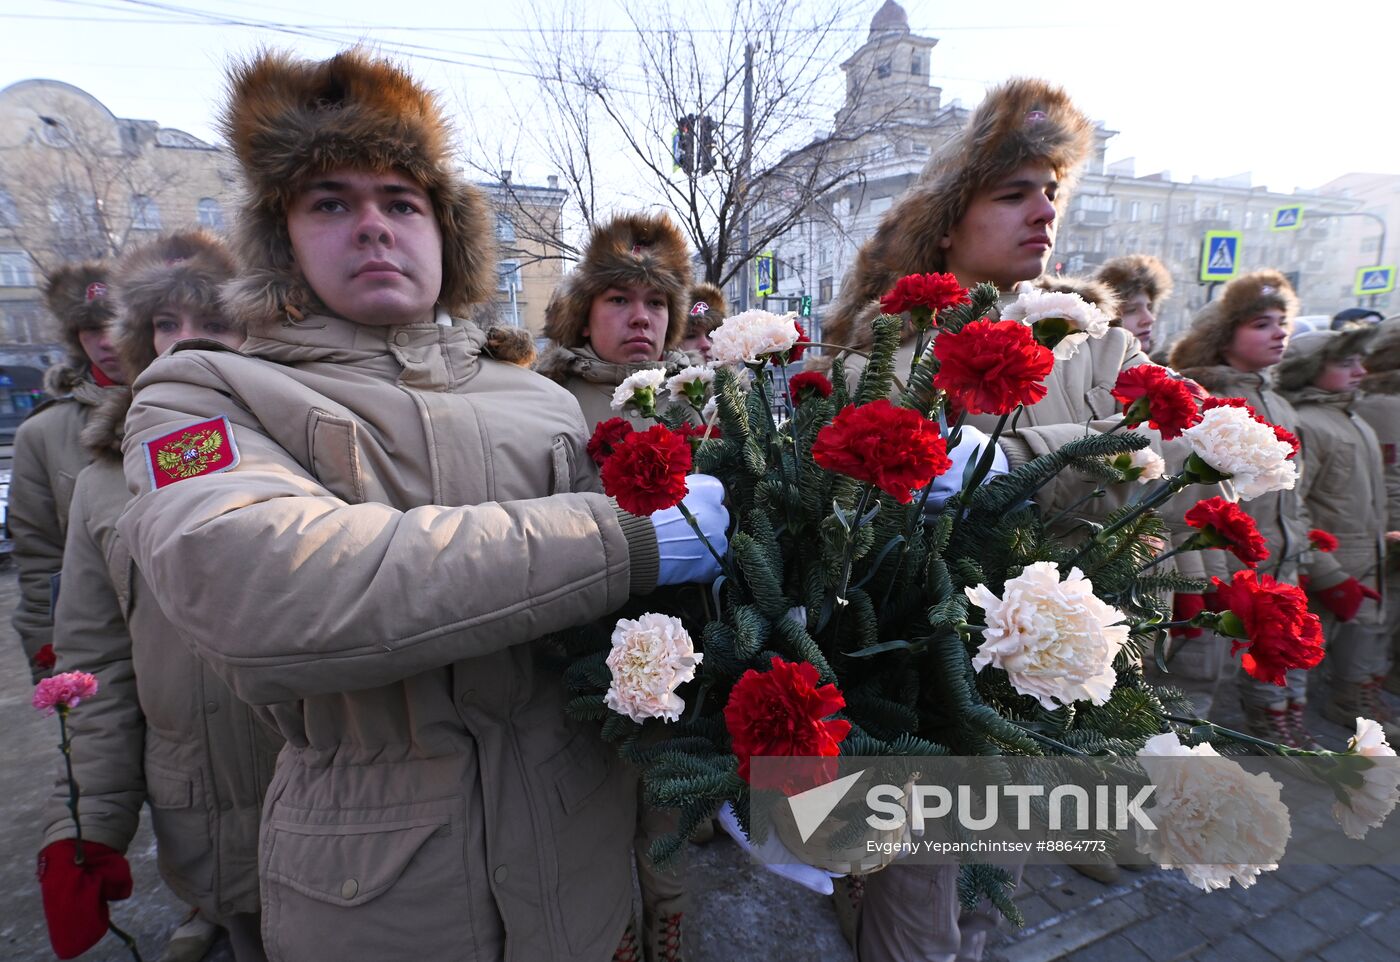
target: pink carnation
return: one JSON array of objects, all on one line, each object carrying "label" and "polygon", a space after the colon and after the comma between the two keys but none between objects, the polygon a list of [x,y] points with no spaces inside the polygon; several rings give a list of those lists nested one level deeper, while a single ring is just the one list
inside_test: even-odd
[{"label": "pink carnation", "polygon": [[93,674],[75,671],[62,673],[40,681],[36,687],[32,699],[33,708],[51,716],[59,706],[66,709],[75,708],[82,700],[92,698],[98,691],[98,680]]}]

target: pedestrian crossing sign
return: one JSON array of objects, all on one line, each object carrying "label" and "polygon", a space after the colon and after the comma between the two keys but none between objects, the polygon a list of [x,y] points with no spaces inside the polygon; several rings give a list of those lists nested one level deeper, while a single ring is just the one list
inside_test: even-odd
[{"label": "pedestrian crossing sign", "polygon": [[1376,295],[1388,293],[1394,290],[1396,279],[1396,267],[1392,265],[1378,265],[1357,269],[1353,294],[1357,296]]},{"label": "pedestrian crossing sign", "polygon": [[776,293],[776,280],[774,270],[774,255],[771,251],[758,254],[755,259],[755,292],[757,296],[762,297]]},{"label": "pedestrian crossing sign", "polygon": [[1293,205],[1280,207],[1274,210],[1271,225],[1271,231],[1293,231],[1301,228],[1304,209],[1302,205]]},{"label": "pedestrian crossing sign", "polygon": [[1204,282],[1227,281],[1239,274],[1240,258],[1242,247],[1242,234],[1238,231],[1209,231],[1204,234],[1201,252],[1200,280]]}]

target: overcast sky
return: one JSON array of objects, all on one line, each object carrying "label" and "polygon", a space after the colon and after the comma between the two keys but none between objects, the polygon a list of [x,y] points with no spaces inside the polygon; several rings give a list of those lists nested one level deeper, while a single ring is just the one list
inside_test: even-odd
[{"label": "overcast sky", "polygon": [[[1175,178],[1221,177],[1252,170],[1255,182],[1279,190],[1314,187],[1349,171],[1400,173],[1400,118],[1394,62],[1400,52],[1400,2],[1336,0],[1323,4],[1274,0],[1180,0],[1167,4],[1066,0],[1053,6],[1041,0],[1000,0],[979,4],[909,0],[905,4],[914,33],[940,38],[932,58],[933,82],[944,89],[944,99],[975,103],[989,85],[1013,75],[1039,75],[1063,84],[1089,114],[1120,133],[1109,144],[1109,161],[1136,156],[1138,175],[1169,169]],[[415,72],[481,117],[502,117],[511,103],[535,96],[528,50],[529,1],[453,3],[332,0],[168,0],[0,0],[0,87],[34,76],[62,80],[87,90],[119,116],[150,119],[213,141],[211,118],[220,97],[224,62],[263,43],[321,57],[358,38],[412,60]],[[859,47],[879,1],[851,5],[849,50]],[[582,5],[609,24],[623,25],[612,0],[588,0]],[[284,31],[229,25],[228,19],[284,24]],[[818,104],[813,115],[826,118],[835,104]],[[692,0],[693,6],[715,6],[714,0]],[[527,171],[536,182],[549,170]],[[615,33],[620,48],[634,40]]]}]

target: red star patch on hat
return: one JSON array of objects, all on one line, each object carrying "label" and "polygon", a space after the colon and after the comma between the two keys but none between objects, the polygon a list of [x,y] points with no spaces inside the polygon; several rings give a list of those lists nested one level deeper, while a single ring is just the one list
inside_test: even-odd
[{"label": "red star patch on hat", "polygon": [[144,442],[149,477],[154,489],[199,476],[228,470],[239,464],[239,454],[228,417],[221,416],[189,425],[152,440]]},{"label": "red star patch on hat", "polygon": [[710,310],[709,305],[703,301],[696,301],[689,312],[691,316],[703,316],[708,314]]}]

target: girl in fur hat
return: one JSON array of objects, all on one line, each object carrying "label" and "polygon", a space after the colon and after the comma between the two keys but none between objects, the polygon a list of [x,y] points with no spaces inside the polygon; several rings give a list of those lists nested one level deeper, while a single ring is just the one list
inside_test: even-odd
[{"label": "girl in fur hat", "polygon": [[1389,645],[1385,636],[1381,589],[1384,581],[1385,539],[1390,526],[1382,454],[1376,434],[1356,410],[1357,391],[1367,373],[1362,361],[1365,347],[1377,332],[1373,327],[1345,331],[1304,332],[1294,336],[1273,374],[1275,386],[1295,407],[1308,480],[1307,506],[1313,523],[1334,536],[1338,543],[1331,555],[1357,586],[1349,597],[1337,589],[1323,595],[1326,609],[1321,614],[1328,651],[1323,665],[1327,694],[1321,709],[1325,718],[1351,728],[1358,715],[1379,721],[1392,739],[1400,734],[1400,728],[1380,693],[1389,665]]},{"label": "girl in fur hat", "polygon": [[[594,229],[580,262],[546,307],[546,332],[552,341],[535,366],[538,372],[560,383],[579,403],[589,432],[608,419],[622,415],[643,431],[654,423],[629,409],[620,413],[610,407],[615,388],[636,371],[688,366],[689,358],[678,350],[691,321],[690,262],[686,242],[667,214],[623,214]],[[643,931],[640,940],[630,926],[614,957],[621,962],[680,962],[683,918],[689,908],[683,876],[676,868],[661,872],[651,864],[648,852],[652,841],[676,830],[679,811],[647,804],[638,783],[638,825],[633,845],[643,909]]]},{"label": "girl in fur hat", "polygon": [[[90,946],[76,942],[80,933],[104,934],[102,885],[82,883],[84,877],[130,876],[123,855],[136,831],[143,802],[150,805],[163,878],[196,911],[174,932],[162,962],[198,962],[219,933],[215,923],[227,925],[238,962],[261,962],[256,852],[259,810],[280,742],[187,647],[151,594],[114,527],[130,498],[121,464],[121,445],[131,392],[116,387],[89,419],[81,437],[94,461],[77,476],[64,562],[64,585],[55,610],[54,640],[58,671],[87,671],[99,677],[102,696],[71,718],[73,770],[80,788],[86,862],[73,865],[73,831],[65,786],[47,804],[40,880],[51,940],[60,958],[69,958]],[[244,332],[224,315],[216,290],[235,273],[232,258],[219,240],[201,231],[168,236],[127,253],[113,269],[114,339],[125,382],[133,381],[157,356],[190,337],[238,348]]]},{"label": "girl in fur hat", "polygon": [[[185,350],[157,359],[141,377],[127,422],[126,477],[136,495],[118,525],[144,577],[185,638],[244,701],[265,708],[286,741],[262,810],[259,868],[268,956],[286,959],[607,959],[630,919],[634,782],[596,729],[566,716],[567,688],[540,655],[544,636],[601,618],[657,585],[712,580],[718,570],[677,508],[636,518],[602,495],[577,402],[555,383],[484,352],[487,335],[467,314],[495,290],[494,237],[487,198],[462,178],[440,102],[400,66],[354,49],[320,62],[267,51],[233,67],[221,126],[246,182],[235,234],[241,271],[222,294],[249,334],[240,352]],[[685,502],[718,549],[729,519],[717,496],[692,490]]]},{"label": "girl in fur hat", "polygon": [[728,315],[724,294],[718,286],[708,283],[698,283],[691,288],[689,294],[690,306],[687,312],[686,332],[680,346],[692,364],[703,365],[709,361],[711,350],[710,335]]},{"label": "girl in fur hat", "polygon": [[[1276,270],[1263,270],[1238,277],[1224,287],[1219,298],[1204,307],[1171,352],[1171,366],[1201,384],[1216,397],[1243,397],[1262,418],[1298,434],[1298,416],[1292,405],[1272,387],[1267,372],[1283,358],[1299,301],[1285,277]],[[1308,531],[1313,526],[1306,506],[1309,477],[1305,461],[1301,463],[1296,489],[1269,493],[1248,502],[1247,509],[1267,543],[1271,554],[1256,570],[1295,585],[1304,572],[1325,605],[1336,594],[1359,597],[1360,585],[1329,555],[1309,550]],[[1297,746],[1316,744],[1305,723],[1307,690],[1305,669],[1289,672],[1284,688],[1261,682],[1239,671],[1236,682],[1249,729],[1258,736]],[[1228,552],[1218,553],[1234,572],[1243,564]]]},{"label": "girl in fur hat", "polygon": [[1363,418],[1377,435],[1382,455],[1387,495],[1387,551],[1385,585],[1385,635],[1388,640],[1391,669],[1383,684],[1384,689],[1394,694],[1400,694],[1400,596],[1400,541],[1395,533],[1400,527],[1400,315],[1386,319],[1376,326],[1376,334],[1364,359],[1366,371],[1354,409],[1357,415]]},{"label": "girl in fur hat", "polygon": [[44,293],[68,356],[45,373],[45,390],[51,396],[22,423],[15,436],[7,521],[14,543],[13,556],[19,572],[20,600],[11,618],[35,681],[47,675],[52,664],[52,597],[61,565],[74,480],[90,457],[78,438],[91,413],[111,390],[122,383],[122,373],[107,329],[112,315],[106,265],[95,261],[60,267],[47,278]]},{"label": "girl in fur hat", "polygon": [[1143,351],[1150,354],[1153,345],[1152,329],[1162,303],[1171,293],[1173,285],[1170,273],[1162,261],[1152,255],[1134,254],[1111,259],[1103,264],[1095,274],[1095,279],[1109,287],[1115,293],[1120,305],[1119,312],[1111,314],[1115,326],[1121,326],[1137,337]]}]

